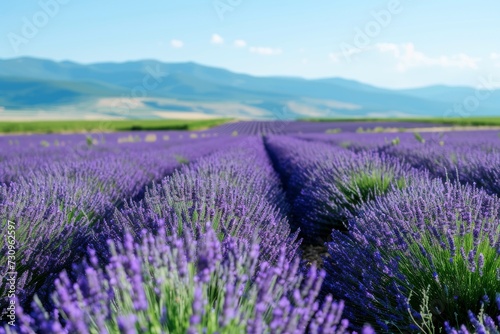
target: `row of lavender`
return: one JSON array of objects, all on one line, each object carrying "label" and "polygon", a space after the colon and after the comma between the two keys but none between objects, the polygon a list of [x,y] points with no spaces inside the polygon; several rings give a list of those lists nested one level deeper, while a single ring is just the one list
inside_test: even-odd
[{"label": "row of lavender", "polygon": [[443,126],[439,124],[420,122],[384,121],[356,121],[340,120],[332,122],[296,121],[282,121],[285,110],[281,111],[277,110],[275,114],[276,121],[246,121],[230,122],[213,128],[206,131],[207,134],[234,135],[291,135],[306,134],[329,133],[345,133],[368,132],[386,130],[396,131],[414,128],[430,128]]},{"label": "row of lavender", "polygon": [[[27,259],[17,270],[25,270],[28,280],[24,281],[21,304],[17,307],[18,327],[4,327],[0,331],[28,333],[202,333],[304,333],[345,333],[350,323],[341,318],[344,303],[335,303],[329,295],[320,303],[318,297],[325,273],[312,267],[303,275],[299,267],[297,234],[291,232],[287,219],[289,209],[278,178],[266,154],[262,140],[255,138],[241,138],[226,146],[227,138],[216,141],[193,147],[205,153],[216,150],[217,152],[183,167],[161,182],[149,187],[141,200],[131,199],[119,210],[110,211],[118,198],[107,192],[121,184],[128,173],[127,164],[140,169],[139,161],[154,162],[181,150],[182,146],[165,150],[155,149],[149,152],[146,146],[117,158],[123,166],[103,163],[100,159],[111,154],[86,153],[78,164],[69,164],[60,158],[35,170],[29,180],[52,180],[48,186],[41,187],[35,182],[33,188],[24,175],[13,175],[9,184],[3,186],[2,215],[27,231],[18,240],[18,254]],[[135,185],[119,193],[121,197],[133,197],[137,184],[144,184],[145,178],[127,179],[125,184]],[[28,212],[25,195],[38,196],[41,200]],[[25,305],[33,291],[38,293],[32,305]],[[53,288],[48,282],[47,275],[57,275]],[[80,261],[84,245],[88,246],[86,258]],[[39,264],[36,257],[44,255],[48,262]],[[52,289],[52,304],[47,301],[46,292]],[[20,189],[18,198],[11,197],[15,189]],[[148,180],[154,180],[156,174],[152,173]],[[58,177],[46,178],[51,172]],[[371,329],[367,326],[363,332],[370,333]],[[191,158],[186,151],[183,156]]]},{"label": "row of lavender", "polygon": [[[423,162],[446,158],[437,150],[452,141],[442,136],[432,144],[436,152],[429,157],[430,149],[426,148],[418,152],[408,151],[403,142],[388,141],[380,135],[361,137],[357,135],[343,136],[309,135],[296,139],[289,137],[272,137],[267,139],[267,148],[282,177],[292,206],[291,223],[301,228],[303,237],[311,243],[327,242],[328,257],[323,260],[327,276],[322,292],[346,301],[346,314],[356,327],[368,322],[375,325],[382,332],[464,333],[472,329],[480,333],[498,333],[500,305],[500,198],[487,193],[495,192],[493,185],[485,180],[486,191],[473,186],[433,177],[442,176]],[[478,165],[480,157],[497,151],[495,141],[476,140],[476,148],[464,148],[464,140],[455,139],[457,143],[453,152],[460,157],[467,157]],[[407,144],[413,148],[424,145],[424,139],[417,135],[404,134],[415,143]],[[474,166],[462,171],[460,164],[458,174],[473,177]],[[481,166],[493,174],[497,165]],[[412,165],[408,164],[408,156],[415,156]],[[344,143],[347,139],[350,145],[330,145]]]},{"label": "row of lavender", "polygon": [[428,172],[433,177],[439,178],[477,186],[494,195],[500,195],[500,133],[496,131],[469,131],[458,132],[438,133],[433,132],[421,134],[417,133],[381,134],[359,134],[355,135],[341,134],[332,136],[323,134],[305,135],[299,137],[305,141],[319,142],[344,147],[354,152],[375,152],[381,155],[391,156],[417,169]]},{"label": "row of lavender", "polygon": [[[20,135],[0,137],[0,182],[8,183],[21,175],[44,166],[48,167],[56,161],[62,161],[67,162],[86,159],[87,154],[92,154],[92,158],[98,154],[103,158],[117,154],[146,151],[161,149],[210,140],[216,138],[217,134],[199,133],[189,133],[178,131],[169,132],[139,132],[74,134],[54,135]],[[180,152],[177,158],[182,159]]]},{"label": "row of lavender", "polygon": [[224,146],[224,141],[213,139],[208,141],[198,142],[177,142],[174,146],[142,144],[125,147],[119,149],[113,145],[102,145],[80,149],[77,142],[59,147],[55,150],[37,147],[25,147],[21,150],[13,150],[3,145],[1,153],[0,168],[1,183],[0,188],[0,215],[2,227],[0,231],[0,239],[7,241],[8,225],[11,221],[15,226],[15,268],[8,269],[8,242],[3,243],[0,252],[0,304],[3,310],[8,302],[7,293],[9,273],[16,272],[16,295],[21,304],[25,304],[36,291],[40,296],[46,293],[53,280],[62,269],[68,268],[84,254],[86,245],[94,240],[98,221],[111,216],[116,208],[125,199],[140,196],[144,188],[154,180],[158,180],[171,173],[184,162],[195,160]]}]

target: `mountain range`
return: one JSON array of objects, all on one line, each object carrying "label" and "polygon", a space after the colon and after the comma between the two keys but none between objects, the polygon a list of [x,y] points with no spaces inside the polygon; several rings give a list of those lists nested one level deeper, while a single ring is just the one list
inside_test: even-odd
[{"label": "mountain range", "polygon": [[413,89],[395,90],[380,88],[343,78],[306,79],[295,77],[258,77],[193,63],[165,63],[153,60],[147,60],[116,63],[81,64],[68,61],[59,62],[24,57],[12,59],[0,60],[0,119],[35,118],[113,118],[122,119],[145,118],[198,118],[229,117],[247,119],[280,119],[360,117],[448,117],[500,115],[500,90],[477,90],[471,87],[432,86]]}]

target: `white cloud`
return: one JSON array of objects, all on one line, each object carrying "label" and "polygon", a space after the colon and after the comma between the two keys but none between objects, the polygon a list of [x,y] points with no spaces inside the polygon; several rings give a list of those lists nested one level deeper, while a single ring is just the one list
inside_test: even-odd
[{"label": "white cloud", "polygon": [[265,56],[274,55],[278,55],[282,53],[282,50],[278,48],[264,47],[250,47],[250,52],[255,53],[261,55],[267,55]]},{"label": "white cloud", "polygon": [[234,42],[234,46],[239,48],[243,48],[247,46],[247,44],[245,40],[244,40],[238,39],[240,40],[235,40]]},{"label": "white cloud", "polygon": [[500,53],[498,53],[492,52],[490,55],[490,59],[494,62],[494,66],[500,68]]},{"label": "white cloud", "polygon": [[[399,45],[392,43],[378,43],[375,45],[375,49],[376,49],[380,52],[389,52],[393,54],[396,58],[400,57],[400,45]],[[413,46],[412,42],[407,44],[404,44],[402,45],[403,47],[409,45]]]},{"label": "white cloud", "polygon": [[413,43],[398,44],[388,43],[377,43],[374,48],[381,53],[387,53],[393,56],[397,62],[396,66],[399,71],[403,72],[411,68],[436,66],[443,67],[451,67],[477,69],[478,67],[478,63],[482,60],[479,58],[474,58],[463,53],[449,56],[444,55],[437,57],[431,57],[421,52],[416,50]]},{"label": "white cloud", "polygon": [[328,56],[331,61],[337,63],[340,61],[340,57],[339,53],[329,53],[329,55]]},{"label": "white cloud", "polygon": [[224,40],[221,36],[217,34],[213,34],[211,38],[211,43],[214,44],[224,44]]},{"label": "white cloud", "polygon": [[170,41],[170,43],[173,48],[182,48],[184,46],[184,42],[180,40],[174,39]]},{"label": "white cloud", "polygon": [[342,51],[340,52],[335,52],[329,53],[328,57],[329,57],[331,61],[336,63],[340,62],[342,58],[346,58],[345,59],[350,61],[351,60],[351,56],[361,53],[368,50],[367,48],[362,49],[353,47],[344,48],[342,45]]},{"label": "white cloud", "polygon": [[[444,55],[433,57],[427,55],[417,50],[413,43],[405,43],[401,44],[389,43],[376,43],[376,44],[362,48],[351,47],[346,44],[341,46],[341,52],[333,52],[328,55],[331,61],[337,63],[343,59],[350,61],[353,55],[369,52],[376,51],[381,54],[389,55],[396,60],[396,67],[398,71],[403,72],[411,68],[436,66],[441,67],[451,67],[477,69],[481,58],[474,58],[463,53],[452,55]],[[500,54],[492,53],[491,57],[498,55],[500,60]]]}]

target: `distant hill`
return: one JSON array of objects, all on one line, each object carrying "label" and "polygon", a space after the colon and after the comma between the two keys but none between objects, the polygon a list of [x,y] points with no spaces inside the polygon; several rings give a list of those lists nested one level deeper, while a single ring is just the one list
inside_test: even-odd
[{"label": "distant hill", "polygon": [[[258,77],[193,63],[164,63],[153,60],[148,60],[119,63],[80,64],[66,61],[60,62],[26,57],[0,61],[0,118],[36,114],[42,110],[45,115],[85,115],[91,117],[132,118],[175,118],[184,114],[192,119],[201,116],[270,119],[289,119],[319,117],[426,117],[461,116],[448,112],[457,103],[461,103],[476,90],[472,88],[436,86],[405,90],[392,90],[380,88],[349,80],[338,78],[310,80],[292,77]],[[500,91],[493,92],[474,109],[470,116],[483,116],[500,115]]]},{"label": "distant hill", "polygon": [[[500,115],[500,90],[487,90],[486,87],[480,87],[479,89],[470,87],[459,87],[461,86],[454,87],[439,85],[431,86],[420,88],[401,90],[402,93],[416,97],[449,103],[463,103],[468,98],[473,98],[478,96],[481,106],[484,107],[498,110],[498,115]],[[472,107],[474,103],[470,102]]]}]

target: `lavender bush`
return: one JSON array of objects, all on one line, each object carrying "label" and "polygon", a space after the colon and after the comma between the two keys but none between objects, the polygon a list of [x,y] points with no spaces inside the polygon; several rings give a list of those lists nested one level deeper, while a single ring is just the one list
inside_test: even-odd
[{"label": "lavender bush", "polygon": [[341,318],[344,303],[334,303],[329,296],[320,307],[317,297],[325,273],[312,268],[307,278],[303,278],[298,272],[298,261],[290,262],[285,260],[286,249],[281,247],[279,259],[275,265],[264,262],[258,265],[260,249],[255,237],[242,239],[226,236],[221,243],[212,227],[207,225],[204,232],[191,233],[188,228],[184,229],[183,236],[166,236],[165,229],[160,229],[157,235],[144,234],[142,244],[133,244],[133,236],[126,234],[123,245],[109,242],[112,256],[104,271],[98,267],[94,251],[89,250],[89,264],[84,265],[85,274],[81,276],[76,284],[72,284],[64,272],[57,281],[54,301],[58,308],[55,312],[48,313],[36,304],[32,315],[20,313],[19,333],[252,333],[318,333],[346,333],[349,322]]},{"label": "lavender bush", "polygon": [[500,170],[498,167],[500,164],[500,153],[497,148],[493,148],[488,145],[481,147],[474,146],[469,143],[455,143],[451,142],[442,146],[438,145],[421,145],[416,147],[412,146],[385,148],[381,150],[390,154],[418,168],[428,170],[433,176],[457,181],[463,184],[473,184],[484,189],[489,193],[499,195],[500,193]]},{"label": "lavender bush", "polygon": [[[105,150],[87,150],[78,155],[69,150],[68,157],[76,159],[67,161],[61,160],[42,163],[32,172],[27,172],[23,175],[10,175],[15,181],[0,186],[0,238],[5,241],[8,221],[15,223],[16,251],[17,295],[20,302],[24,305],[35,292],[42,296],[58,273],[75,261],[85,252],[86,245],[96,239],[93,235],[99,233],[97,223],[101,218],[110,217],[124,199],[138,196],[147,184],[164,176],[180,166],[175,156],[181,154],[191,160],[224,146],[220,140],[211,140],[204,143],[181,145],[169,150],[160,146],[152,149],[147,146],[130,151],[113,149],[112,145],[107,146]],[[2,310],[6,304],[7,274],[7,243],[1,243],[0,248],[0,306]],[[19,159],[29,160],[29,156],[22,155]],[[67,152],[65,148],[61,148],[62,153]]]},{"label": "lavender bush", "polygon": [[346,230],[347,226],[347,220],[356,212],[359,205],[384,194],[391,190],[403,188],[425,175],[400,162],[396,159],[369,153],[361,153],[357,154],[320,143],[314,144],[298,140],[294,141],[286,138],[269,140],[268,147],[274,156],[280,170],[284,173],[285,183],[288,179],[289,190],[294,194],[292,198],[295,217],[299,222],[302,231],[307,234],[308,240],[315,242],[326,240],[332,229]]},{"label": "lavender bush", "polygon": [[128,229],[137,237],[144,228],[154,234],[159,228],[156,221],[165,220],[169,231],[181,233],[184,228],[192,225],[200,220],[210,220],[221,239],[227,234],[242,238],[246,237],[247,230],[244,226],[251,226],[258,233],[263,255],[266,261],[274,261],[278,256],[278,249],[285,247],[289,258],[293,258],[299,244],[296,240],[297,236],[291,232],[286,216],[288,209],[278,176],[274,171],[266,154],[261,140],[256,138],[247,138],[235,147],[224,152],[218,152],[191,165],[184,167],[158,184],[148,189],[143,200],[139,202],[130,202],[120,211],[116,212],[114,220],[108,222],[104,235],[118,240]]},{"label": "lavender bush", "polygon": [[500,289],[500,200],[472,187],[423,179],[419,182],[364,205],[359,216],[351,221],[349,234],[333,231],[328,248],[331,257],[325,266],[328,273],[325,291],[345,299],[348,306],[347,314],[355,321],[376,323],[381,330],[389,332],[400,331],[435,333],[443,329],[446,321],[449,326],[459,326],[463,323],[471,328],[476,326],[469,319],[468,313],[496,315],[498,311],[494,301]]}]

